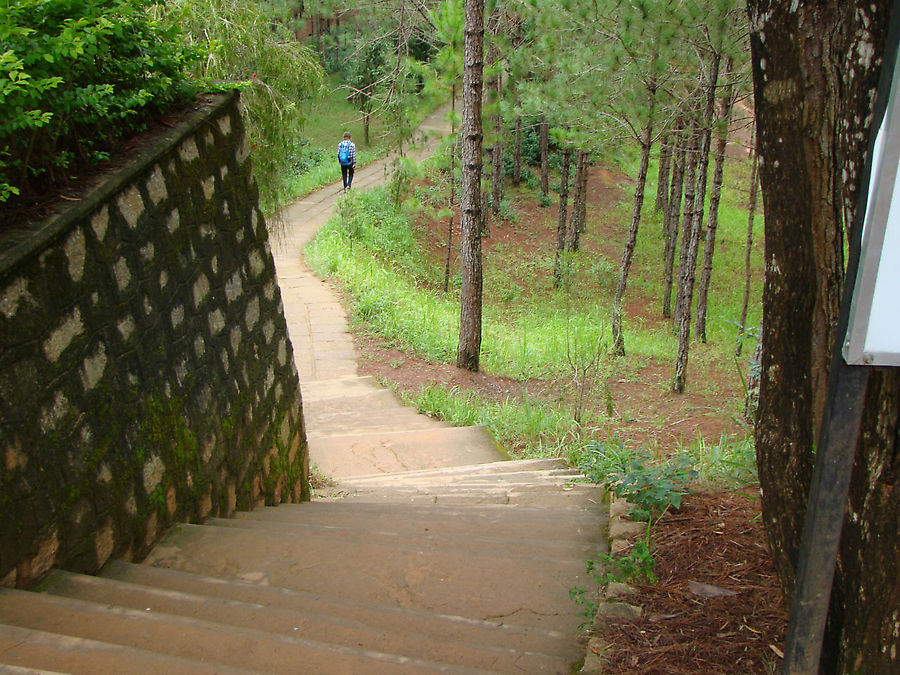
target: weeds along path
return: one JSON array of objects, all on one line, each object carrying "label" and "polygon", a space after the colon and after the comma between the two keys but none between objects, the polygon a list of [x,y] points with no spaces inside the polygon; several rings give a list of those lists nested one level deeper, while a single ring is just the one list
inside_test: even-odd
[{"label": "weeds along path", "polygon": [[[379,386],[372,377],[358,377],[356,356],[344,309],[331,287],[313,274],[303,259],[303,248],[333,214],[343,188],[338,182],[288,206],[280,215],[283,222],[279,232],[273,236],[273,250],[286,317],[300,379],[311,464],[328,476],[335,479],[368,474],[448,467],[497,461],[504,458],[487,431],[480,427],[450,427],[403,406],[391,392]],[[417,149],[408,155],[417,161],[432,154],[449,127],[445,119],[448,108],[442,107],[429,116],[419,128]],[[393,156],[356,171],[353,190],[363,190],[385,183]]]}]

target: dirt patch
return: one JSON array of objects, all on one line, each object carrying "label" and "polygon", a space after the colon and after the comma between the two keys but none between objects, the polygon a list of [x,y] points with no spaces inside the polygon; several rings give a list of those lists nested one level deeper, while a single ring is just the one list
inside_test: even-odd
[{"label": "dirt patch", "polygon": [[750,491],[695,494],[686,498],[680,510],[665,517],[655,530],[657,585],[639,586],[628,602],[643,607],[640,620],[608,620],[601,635],[610,648],[604,653],[607,671],[619,675],[652,675],[692,673],[772,673],[777,668],[786,631],[787,618],[759,516],[759,498]]}]

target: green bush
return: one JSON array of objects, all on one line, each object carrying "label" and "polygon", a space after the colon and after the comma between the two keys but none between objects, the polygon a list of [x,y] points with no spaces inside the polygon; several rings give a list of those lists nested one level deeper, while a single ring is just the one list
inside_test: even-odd
[{"label": "green bush", "polygon": [[231,0],[169,0],[155,6],[154,10],[170,25],[180,27],[187,41],[203,53],[204,58],[193,65],[191,72],[200,81],[241,83],[241,103],[254,174],[260,190],[260,202],[264,211],[272,212],[289,196],[290,188],[288,184],[304,154],[301,131],[304,123],[303,104],[316,98],[323,92],[324,72],[317,62],[318,55],[297,41],[288,26],[286,17],[280,14],[278,3]]},{"label": "green bush", "polygon": [[65,180],[73,167],[105,160],[114,141],[143,129],[150,117],[195,93],[185,74],[187,67],[199,58],[198,52],[180,40],[174,27],[160,24],[149,17],[150,0],[13,0],[0,7],[0,123],[0,203],[15,194],[36,194],[49,184]]}]

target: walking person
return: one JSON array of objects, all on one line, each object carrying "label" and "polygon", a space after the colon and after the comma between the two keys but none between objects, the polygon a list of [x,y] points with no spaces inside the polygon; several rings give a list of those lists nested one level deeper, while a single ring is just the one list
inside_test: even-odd
[{"label": "walking person", "polygon": [[343,186],[345,192],[351,189],[356,163],[356,147],[351,138],[351,132],[345,131],[343,135],[343,139],[338,146],[338,160],[341,166]]}]

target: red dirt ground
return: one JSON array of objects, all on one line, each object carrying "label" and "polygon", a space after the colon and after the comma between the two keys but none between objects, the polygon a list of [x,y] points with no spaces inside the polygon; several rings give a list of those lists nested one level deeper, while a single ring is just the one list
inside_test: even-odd
[{"label": "red dirt ground", "polygon": [[[640,586],[630,602],[643,607],[643,618],[633,622],[609,622],[602,636],[612,647],[605,655],[609,674],[718,673],[769,673],[776,667],[787,624],[781,593],[774,577],[754,489],[742,492],[705,492],[686,497],[681,510],[667,515],[655,530],[657,586]],[[728,412],[738,406],[723,405],[723,400],[740,398],[742,385],[734,370],[707,358],[694,367],[694,376],[703,383],[678,396],[670,391],[672,364],[652,361],[630,365],[607,381],[615,407],[612,426],[616,435],[630,445],[649,445],[663,453],[702,434],[704,439],[716,440],[723,434],[743,436],[749,432],[745,422]],[[374,374],[413,395],[430,384],[441,383],[502,400],[519,396],[527,389],[529,396],[557,400],[566,396],[566,383],[540,380],[523,381],[461,370],[451,365],[426,362],[369,337],[356,335],[360,374]],[[541,208],[534,199],[515,199],[516,223],[493,220],[483,246],[486,266],[498,244],[528,252],[528,256],[542,256],[554,248],[557,207]],[[624,228],[603,217],[631,195],[628,181],[599,166],[590,173],[588,222],[601,230],[584,241],[583,251],[604,256],[617,267],[625,236]],[[417,223],[430,258],[443,264],[446,223],[423,220]],[[630,289],[625,311],[632,320],[639,317],[648,325],[663,325],[654,300]],[[703,598],[689,593],[688,584],[692,579],[738,592],[734,596]],[[540,292],[532,275],[522,273],[516,281],[530,292]],[[702,344],[694,349],[702,358]],[[458,265],[455,253],[450,265]]]}]

